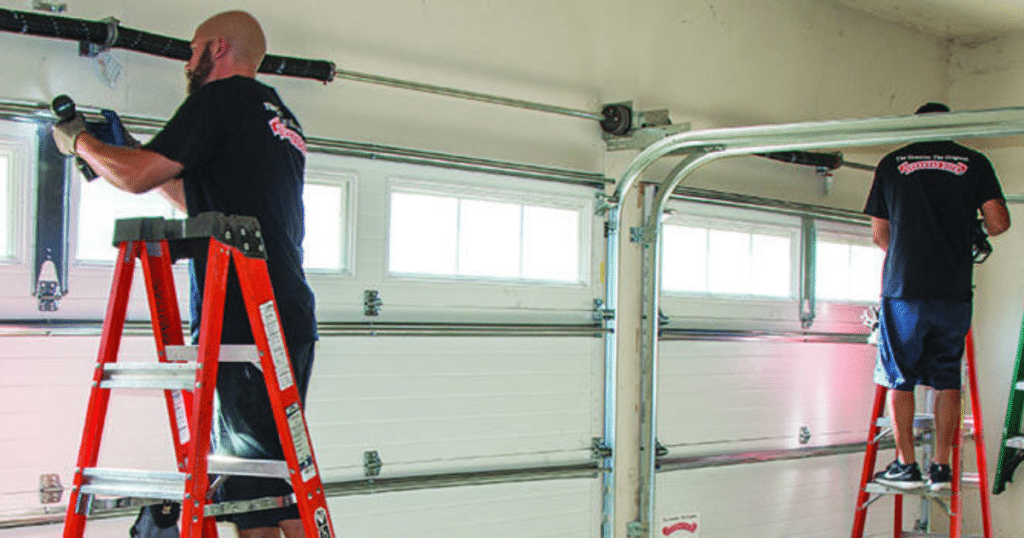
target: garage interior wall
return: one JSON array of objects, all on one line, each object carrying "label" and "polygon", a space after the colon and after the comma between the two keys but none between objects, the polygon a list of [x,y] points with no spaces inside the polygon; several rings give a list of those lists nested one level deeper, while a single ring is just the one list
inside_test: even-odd
[{"label": "garage interior wall", "polygon": [[[334,60],[341,68],[594,111],[604,103],[631,100],[638,110],[669,108],[673,121],[703,128],[907,114],[926,100],[947,100],[955,110],[1017,105],[1024,76],[1020,37],[981,43],[948,42],[842,6],[810,0],[751,2],[571,0],[470,3],[457,0],[354,0],[331,4],[258,2],[246,7],[263,22],[273,54]],[[798,425],[812,424],[812,444],[861,440],[868,416],[872,349],[850,345],[789,345],[664,343],[662,382],[681,388],[663,392],[661,434],[674,455],[716,449],[786,448],[795,444]],[[635,153],[607,151],[596,123],[338,80],[329,84],[265,76],[302,122],[307,135],[595,172],[616,178]],[[589,437],[600,436],[602,352],[599,339],[482,340],[442,338],[428,340],[331,337],[321,343],[316,382],[323,407],[310,406],[311,422],[320,424],[359,407],[344,399],[352,375],[374,380],[382,393],[430,378],[436,364],[453,378],[472,373],[498,386],[514,364],[522,397],[562,413],[534,443],[554,460],[588,452]],[[859,456],[847,456],[663,473],[659,477],[657,513],[664,515],[702,513],[705,538],[758,530],[762,536],[846,536],[852,520]],[[593,536],[600,534],[600,482],[567,480],[348,497],[331,502],[337,529],[348,536],[391,536],[416,520],[423,536],[478,536],[483,526],[492,537]],[[0,33],[5,58],[0,98],[44,102],[64,92],[83,104],[114,109],[123,114],[167,118],[185,95],[181,63],[122,51],[111,52],[124,70],[114,86],[100,76],[95,60],[80,58],[74,43]],[[977,342],[991,466],[1003,415],[1021,311],[1020,257],[1007,254],[1024,246],[1020,229],[995,242],[996,254],[978,271]],[[30,403],[36,365],[72,358],[85,371],[92,367],[96,338],[2,338],[0,364],[18,362],[26,368],[16,380],[0,374],[1,420],[15,422],[10,410],[20,401],[18,426],[47,423],[47,434],[22,427],[1,441],[38,455],[48,449],[32,445],[48,437],[77,439],[81,409]],[[625,235],[622,250],[617,394],[618,408],[614,537],[625,537],[627,523],[636,519],[639,382],[639,250]],[[860,211],[872,176],[868,172],[838,169],[829,186],[811,170],[745,157],[712,166],[694,176],[691,186]],[[434,466],[444,451],[461,445],[467,462],[515,458],[498,444],[498,422],[489,441],[429,438],[430,430],[409,434],[407,445],[364,423],[367,440],[343,438],[326,425],[313,431],[322,468],[356,472],[362,450],[384,446],[409,454],[404,461]],[[91,19],[114,16],[130,27],[189,40],[197,22],[232,5],[185,0],[172,6],[130,2],[69,2],[68,16]],[[360,319],[363,280],[322,290],[321,322]],[[1,290],[8,319],[36,318],[27,274],[7,269]],[[1015,141],[988,143],[1008,194],[1022,191]],[[601,294],[596,269],[589,286],[566,294],[555,312],[575,321],[589,319],[590,300]],[[1020,490],[1013,486],[993,503],[996,528],[1020,528]],[[499,321],[530,313],[513,288],[487,312]],[[355,263],[385,250],[384,235],[362,227],[355,246]],[[86,290],[73,269],[64,312],[76,312],[76,296],[103,295],[105,284]],[[873,536],[890,533],[888,507],[880,501],[868,520]],[[503,420],[509,401],[475,399],[480,416]],[[848,160],[874,163],[887,148],[847,149]],[[707,325],[684,300],[669,315],[695,325]],[[783,305],[775,328],[798,328],[797,309]],[[420,318],[453,314],[443,303],[426,301]],[[763,328],[739,310],[729,316],[731,325]],[[599,268],[605,253],[596,233],[590,266]],[[502,366],[471,362],[502,348]],[[72,392],[62,365],[47,380]],[[623,205],[638,225],[635,192]],[[27,2],[4,2],[3,8],[29,10]],[[0,530],[0,536],[26,536],[26,529]],[[40,538],[58,535],[53,529],[33,528]],[[53,461],[35,475],[71,464]],[[723,399],[723,391],[740,388],[743,396]],[[471,363],[461,370],[452,364],[459,356]],[[425,434],[436,452],[416,443]],[[130,349],[143,355],[147,345],[138,341]],[[977,515],[969,511],[968,530],[977,526]]]}]

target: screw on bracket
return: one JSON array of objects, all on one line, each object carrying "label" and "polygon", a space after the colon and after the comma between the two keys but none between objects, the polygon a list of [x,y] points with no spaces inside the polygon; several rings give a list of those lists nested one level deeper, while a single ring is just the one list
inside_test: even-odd
[{"label": "screw on bracket", "polygon": [[608,320],[614,319],[615,315],[615,311],[604,307],[604,300],[595,298],[593,301],[593,310],[592,317],[593,321],[599,323]]},{"label": "screw on bracket", "polygon": [[42,474],[40,477],[40,484],[39,488],[40,496],[40,503],[47,504],[60,503],[64,488],[61,484],[59,474]]},{"label": "screw on bracket", "polygon": [[632,521],[627,523],[627,538],[643,538],[646,534],[646,527],[639,521]]},{"label": "screw on bracket", "polygon": [[592,437],[591,454],[592,459],[598,460],[612,457],[612,449],[608,444],[604,443],[602,437]]},{"label": "screw on bracket", "polygon": [[378,452],[374,450],[364,452],[364,476],[371,477],[379,476],[382,468],[383,464]]},{"label": "screw on bracket", "polygon": [[379,292],[376,290],[364,290],[364,316],[378,316],[380,313],[380,309],[383,304]]}]

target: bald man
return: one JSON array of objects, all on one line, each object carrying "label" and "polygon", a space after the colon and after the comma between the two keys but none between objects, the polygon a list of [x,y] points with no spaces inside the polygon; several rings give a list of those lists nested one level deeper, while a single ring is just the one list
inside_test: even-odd
[{"label": "bald man", "polygon": [[[161,132],[142,148],[110,146],[96,139],[79,126],[65,124],[54,127],[54,140],[63,152],[81,157],[101,176],[120,189],[137,194],[157,190],[191,217],[207,210],[256,217],[260,222],[268,255],[267,263],[298,388],[304,400],[313,361],[313,348],[317,338],[313,295],[302,270],[303,208],[302,197],[306,144],[300,125],[273,88],[256,81],[254,77],[266,51],[266,40],[258,22],[246,12],[232,11],[213,16],[198,27],[191,42],[192,55],[185,67],[189,95]],[[259,459],[283,459],[261,372],[250,364],[224,363],[219,368],[217,394],[218,414],[213,433],[213,446],[216,453]],[[297,509],[290,507],[231,516],[242,538],[286,537],[297,538],[303,535]],[[222,342],[252,345],[253,341],[234,270],[228,284]],[[289,495],[292,489],[285,481],[232,476],[223,484],[220,501]],[[192,269],[192,330],[196,341],[206,261],[204,257],[196,257]]]}]

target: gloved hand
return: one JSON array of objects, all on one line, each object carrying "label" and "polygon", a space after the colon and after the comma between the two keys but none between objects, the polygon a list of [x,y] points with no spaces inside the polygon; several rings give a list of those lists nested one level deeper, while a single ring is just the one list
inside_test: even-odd
[{"label": "gloved hand", "polygon": [[75,142],[79,134],[86,131],[86,125],[84,117],[80,114],[76,114],[72,119],[55,124],[52,129],[54,140],[59,151],[65,155],[78,155],[75,151]]}]

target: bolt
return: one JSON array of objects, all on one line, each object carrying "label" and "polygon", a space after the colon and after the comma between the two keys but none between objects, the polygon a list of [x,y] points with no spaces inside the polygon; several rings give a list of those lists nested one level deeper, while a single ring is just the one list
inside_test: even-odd
[{"label": "bolt", "polygon": [[194,523],[198,522],[198,516],[193,516],[193,521]]},{"label": "bolt", "polygon": [[250,243],[247,242],[243,243],[243,250],[249,250],[249,244]]},{"label": "bolt", "polygon": [[231,232],[230,231],[226,231],[225,234],[225,238],[226,240],[230,240],[232,236]]}]

